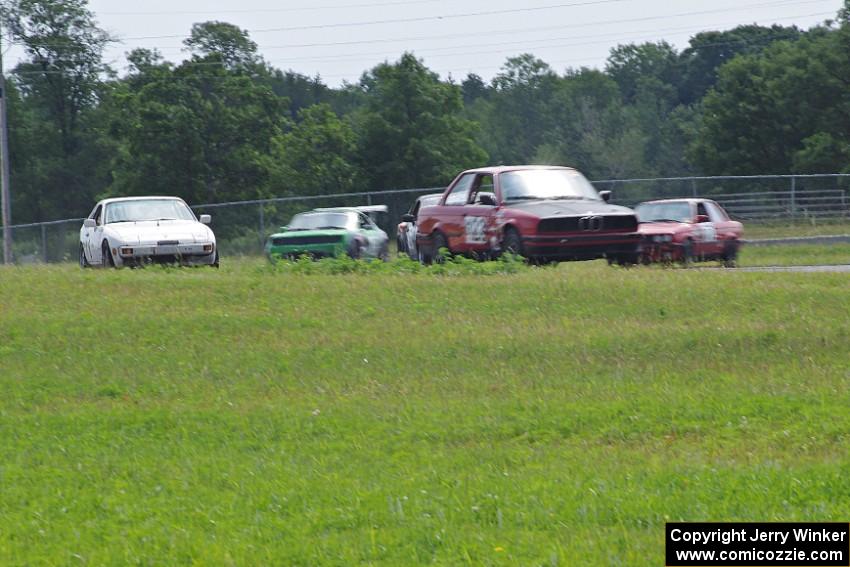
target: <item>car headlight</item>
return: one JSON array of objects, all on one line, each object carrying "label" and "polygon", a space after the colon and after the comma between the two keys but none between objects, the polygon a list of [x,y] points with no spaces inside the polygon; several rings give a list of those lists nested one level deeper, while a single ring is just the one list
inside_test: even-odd
[{"label": "car headlight", "polygon": [[667,243],[671,242],[673,238],[672,235],[657,235],[653,237],[653,242],[658,243]]}]

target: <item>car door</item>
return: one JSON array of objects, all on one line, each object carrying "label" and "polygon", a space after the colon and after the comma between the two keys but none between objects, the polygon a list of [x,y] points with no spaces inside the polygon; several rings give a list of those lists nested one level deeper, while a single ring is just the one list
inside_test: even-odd
[{"label": "car door", "polygon": [[462,252],[468,248],[465,239],[464,222],[463,217],[476,176],[473,172],[462,176],[452,187],[446,196],[439,213],[440,228],[446,237],[450,249],[454,252]]},{"label": "car door", "polygon": [[709,219],[702,222],[696,222],[694,230],[695,248],[695,254],[698,256],[712,256],[718,253],[721,246],[718,240],[717,229],[709,214],[704,202],[698,202],[696,209],[696,220],[703,219]]},{"label": "car door", "polygon": [[464,235],[463,246],[459,251],[474,254],[483,254],[496,247],[497,242],[492,242],[493,228],[494,222],[493,217],[496,209],[493,176],[489,174],[481,174],[476,176],[467,204],[463,207],[462,218]]},{"label": "car door", "polygon": [[98,264],[102,263],[100,242],[102,241],[103,219],[103,205],[99,203],[88,218],[95,220],[96,226],[93,228],[84,228],[82,232],[82,244],[87,257],[91,264]]},{"label": "car door", "polygon": [[359,230],[366,242],[366,246],[365,255],[371,257],[377,257],[380,253],[385,243],[386,236],[384,232],[379,229],[367,215],[360,213],[358,215]]},{"label": "car door", "polygon": [[725,211],[716,203],[712,201],[706,201],[705,204],[710,218],[715,227],[720,251],[722,251],[727,242],[738,239],[738,226],[736,222],[731,221]]}]

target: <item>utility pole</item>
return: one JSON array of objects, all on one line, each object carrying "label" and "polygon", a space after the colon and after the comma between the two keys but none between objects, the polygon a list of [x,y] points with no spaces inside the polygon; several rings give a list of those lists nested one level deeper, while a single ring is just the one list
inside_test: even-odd
[{"label": "utility pole", "polygon": [[2,212],[3,239],[3,259],[5,264],[12,264],[11,201],[10,194],[10,174],[7,119],[7,101],[3,63],[2,30],[2,23],[0,23],[0,163],[0,208]]}]

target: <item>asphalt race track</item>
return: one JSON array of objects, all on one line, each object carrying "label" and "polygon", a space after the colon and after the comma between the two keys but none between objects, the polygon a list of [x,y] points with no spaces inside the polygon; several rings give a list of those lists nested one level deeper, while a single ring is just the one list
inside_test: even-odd
[{"label": "asphalt race track", "polygon": [[850,273],[850,264],[840,264],[838,265],[820,265],[798,266],[769,266],[747,267],[729,268],[719,267],[714,267],[696,268],[700,270],[714,271],[721,270],[733,272],[789,272],[812,273],[818,272],[835,273]]}]

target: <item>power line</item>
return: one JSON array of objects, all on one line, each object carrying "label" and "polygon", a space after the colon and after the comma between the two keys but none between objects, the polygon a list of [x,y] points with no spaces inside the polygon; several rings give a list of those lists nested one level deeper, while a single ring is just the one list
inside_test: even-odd
[{"label": "power line", "polygon": [[[830,0],[772,0],[774,1],[742,5],[733,8],[683,12],[673,14],[614,20],[603,20],[574,24],[570,24],[570,29],[596,26],[661,20],[669,18],[674,18],[749,10],[755,8],[768,8],[811,4],[832,1]],[[335,46],[343,46],[378,43],[391,43],[468,37],[470,33],[459,33],[395,38],[378,38],[338,42],[322,42],[268,46],[259,45],[261,50]],[[563,25],[524,28],[513,28],[490,30],[490,34],[512,34],[565,29]],[[183,34],[162,36],[129,37],[120,41],[156,39],[184,38]],[[185,49],[181,46],[144,46],[150,49]],[[632,1],[628,0],[597,0],[589,4],[612,2]],[[267,30],[248,30],[249,33],[259,33]],[[16,41],[14,45],[25,46],[24,42]],[[451,16],[434,16],[435,20]],[[544,9],[547,7],[529,8],[532,9]],[[584,4],[571,4],[575,6]],[[51,43],[45,42],[46,46]]]},{"label": "power line", "polygon": [[[450,57],[485,54],[495,53],[493,50],[477,51],[451,51],[447,53],[431,53],[455,49],[462,47],[480,48],[489,47],[497,47],[509,45],[522,45],[527,46],[528,50],[539,49],[551,49],[567,47],[578,47],[610,43],[611,39],[600,39],[596,41],[573,43],[550,43],[532,46],[527,44],[564,39],[581,39],[601,36],[595,35],[579,36],[552,38],[545,40],[538,40],[507,42],[476,44],[439,48],[432,48],[422,51],[410,50],[418,55],[427,58]],[[267,60],[268,64],[284,61],[315,61],[354,60],[364,57],[389,57],[395,55],[399,52],[390,53],[384,51],[378,52],[300,57],[279,58]],[[606,34],[606,37],[615,37],[622,38],[627,36],[633,41],[648,37],[650,30],[638,32],[632,32],[625,34]],[[833,12],[819,12],[781,18],[775,18],[774,21],[779,21],[807,17],[823,16],[833,14]],[[702,47],[739,43],[746,41],[742,39],[731,42],[725,42],[713,44],[703,44]],[[695,29],[692,27],[686,28],[672,28],[673,31],[685,31]],[[654,35],[642,41],[649,41],[658,36]],[[764,38],[764,40],[770,41],[774,38]],[[501,53],[509,50],[496,50]],[[655,31],[666,31],[664,30],[651,30]]]},{"label": "power line", "polygon": [[[583,39],[604,37],[595,34],[580,36],[566,36],[536,40],[525,40],[509,42],[467,44],[440,48],[430,48],[423,51],[410,50],[418,56],[429,58],[450,57],[493,53],[493,50],[481,51],[450,51],[459,48],[497,47],[508,45],[525,45],[529,51],[534,50],[587,46],[608,43],[610,39],[600,39],[596,41],[563,43],[549,43],[531,46],[529,43],[549,42],[564,39]],[[278,58],[263,61],[270,64],[286,61],[354,60],[365,57],[392,57],[398,55],[398,51],[392,52],[382,51],[380,52],[365,52],[350,54],[333,54],[317,56]],[[696,29],[692,26],[638,31],[625,34],[613,33],[605,34],[605,37],[623,38],[628,35],[631,41],[650,41],[658,36],[647,37],[654,32],[703,30],[707,27],[725,25],[724,24],[705,24]],[[219,67],[224,65],[221,61],[184,61],[177,64],[182,67]],[[834,12],[820,12],[771,19],[774,21],[789,20],[799,18],[829,15]],[[705,47],[744,43],[748,40],[741,39],[732,41],[701,45]],[[44,71],[19,71],[17,75],[36,75],[44,73]],[[752,42],[771,41],[775,38],[763,38]],[[47,71],[51,73],[59,74],[63,71]],[[431,53],[449,50],[449,53]],[[504,53],[509,50],[499,50]]]},{"label": "power line", "polygon": [[389,7],[442,2],[447,0],[405,0],[392,2],[379,2],[333,5],[328,5],[282,8],[263,8],[247,9],[183,11],[154,11],[118,12],[100,11],[97,15],[122,16],[150,16],[173,15],[224,14],[282,13],[314,11],[356,8],[381,7]]},{"label": "power line", "polygon": [[[523,13],[564,8],[616,3],[629,2],[634,0],[588,0],[583,2],[555,4],[543,6],[473,12],[439,15],[354,22],[341,22],[335,23],[271,28],[248,30],[249,33],[265,33],[289,31],[300,31],[322,29],[328,29],[348,27],[359,27],[395,23],[409,23],[425,21],[436,21],[461,18],[518,13]],[[146,36],[122,38],[126,40],[167,39],[185,37],[181,35],[163,35],[161,36]]]},{"label": "power line", "polygon": [[[743,5],[734,8],[687,12],[673,14],[617,20],[605,20],[575,24],[570,24],[570,29],[575,28],[614,24],[661,20],[668,18],[673,18],[748,10],[753,8],[793,6],[800,4],[808,4],[826,2],[831,0],[778,0],[773,2]],[[469,37],[468,33],[445,34],[394,38],[377,38],[336,42],[323,42],[275,45],[268,46],[260,44],[260,50],[342,46],[382,43],[393,43]],[[491,35],[506,34],[512,34],[556,30],[564,30],[564,25],[522,28],[505,28],[488,31]],[[185,49],[181,46],[148,46],[148,48],[163,49]],[[141,38],[124,38],[126,40]],[[182,36],[165,36],[170,37],[184,37]]]}]

